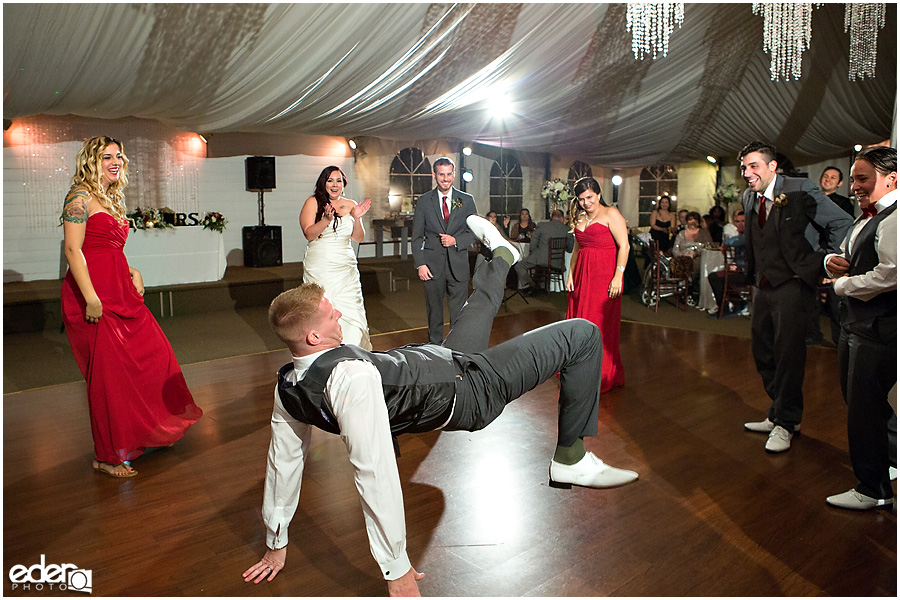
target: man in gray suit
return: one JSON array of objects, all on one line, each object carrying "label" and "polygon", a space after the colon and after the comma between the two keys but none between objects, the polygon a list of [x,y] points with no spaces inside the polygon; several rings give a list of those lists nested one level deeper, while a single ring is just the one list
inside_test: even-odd
[{"label": "man in gray suit", "polygon": [[535,285],[529,271],[531,267],[538,265],[548,265],[550,242],[551,238],[567,237],[566,251],[571,253],[574,248],[574,234],[570,233],[570,229],[565,223],[565,217],[561,210],[555,209],[551,214],[551,220],[537,224],[531,239],[529,254],[526,258],[516,263],[514,267],[518,277],[518,289],[534,291]]},{"label": "man in gray suit", "polygon": [[426,306],[430,344],[439,344],[443,341],[444,294],[448,296],[451,330],[468,294],[469,267],[468,248],[475,240],[475,235],[468,229],[466,218],[477,213],[473,197],[454,188],[455,166],[451,159],[442,156],[433,163],[433,173],[437,188],[419,196],[415,209],[413,225],[413,258],[419,277],[425,284]]},{"label": "man in gray suit", "polygon": [[[774,147],[761,142],[751,142],[739,154],[743,176],[749,187],[742,196],[746,222],[747,276],[757,288],[753,301],[751,335],[753,356],[767,394],[772,401],[767,418],[760,422],[745,423],[745,430],[769,434],[765,450],[771,454],[788,450],[795,431],[799,430],[803,407],[802,387],[805,373],[806,351],[805,336],[810,313],[818,308],[816,295],[817,285],[824,275],[824,254],[837,251],[852,221],[849,216],[807,179],[778,175]],[[824,252],[819,245],[828,245]]]}]

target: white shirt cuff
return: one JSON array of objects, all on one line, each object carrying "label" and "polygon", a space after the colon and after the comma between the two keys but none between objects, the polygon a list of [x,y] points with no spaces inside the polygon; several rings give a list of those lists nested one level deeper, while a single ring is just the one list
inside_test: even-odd
[{"label": "white shirt cuff", "polygon": [[383,576],[385,580],[394,580],[399,578],[406,574],[412,567],[407,554],[404,552],[400,557],[388,563],[380,565]]}]

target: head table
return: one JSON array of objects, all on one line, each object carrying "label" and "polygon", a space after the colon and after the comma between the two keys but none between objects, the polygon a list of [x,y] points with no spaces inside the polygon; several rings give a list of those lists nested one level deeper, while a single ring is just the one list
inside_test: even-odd
[{"label": "head table", "polygon": [[124,251],[130,266],[141,272],[145,287],[216,281],[224,277],[226,266],[226,256],[222,234],[199,226],[186,226],[163,229],[131,230]]}]

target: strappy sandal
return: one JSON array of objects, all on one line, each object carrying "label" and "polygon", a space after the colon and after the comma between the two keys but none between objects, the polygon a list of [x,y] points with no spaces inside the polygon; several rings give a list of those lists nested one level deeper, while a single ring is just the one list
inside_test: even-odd
[{"label": "strappy sandal", "polygon": [[[93,469],[98,472],[116,478],[128,478],[136,476],[139,473],[129,465],[123,463],[118,465],[114,465],[94,460],[93,461]],[[127,470],[124,472],[115,470],[120,467],[123,467]]]}]

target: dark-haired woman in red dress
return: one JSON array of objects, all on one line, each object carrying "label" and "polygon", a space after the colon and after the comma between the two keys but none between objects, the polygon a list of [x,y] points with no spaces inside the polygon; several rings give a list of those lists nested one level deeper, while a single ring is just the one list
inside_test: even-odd
[{"label": "dark-haired woman in red dress", "polygon": [[569,224],[573,227],[576,240],[567,281],[568,299],[567,318],[584,318],[596,324],[601,331],[603,348],[601,383],[601,393],[606,392],[614,387],[624,385],[624,368],[621,361],[619,347],[623,278],[629,250],[627,226],[625,220],[616,208],[603,205],[601,189],[598,182],[589,176],[576,181],[574,190],[575,198],[572,202],[569,213]]},{"label": "dark-haired woman in red dress", "polygon": [[194,403],[168,340],[143,302],[144,287],[140,273],[128,265],[123,249],[129,230],[126,219],[123,190],[127,183],[128,160],[119,141],[103,136],[88,139],[78,154],[76,172],[60,218],[64,231],[64,246],[69,268],[62,286],[61,298],[63,319],[76,362],[85,378],[95,452],[93,467],[96,471],[115,477],[132,477],[138,473],[128,463],[142,454],[147,447],[167,446],[181,438],[188,427],[200,418],[202,411]]}]

